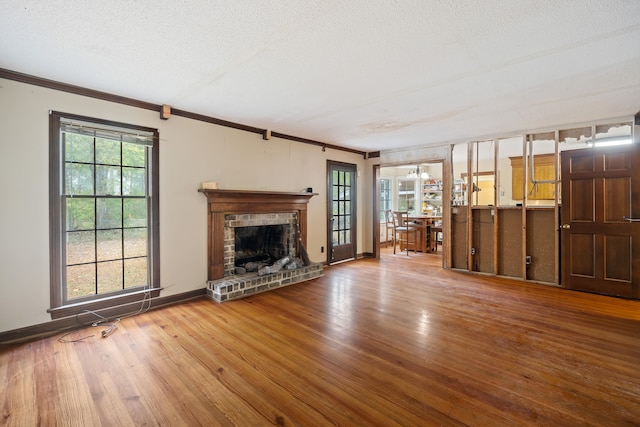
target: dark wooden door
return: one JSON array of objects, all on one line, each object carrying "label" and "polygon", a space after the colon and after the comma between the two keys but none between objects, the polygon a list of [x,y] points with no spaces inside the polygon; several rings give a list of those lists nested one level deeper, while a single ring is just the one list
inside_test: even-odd
[{"label": "dark wooden door", "polygon": [[629,146],[578,150],[562,152],[561,162],[562,180],[561,262],[563,287],[571,289],[630,298],[639,298],[640,260],[640,223],[632,220],[640,217],[640,145],[634,144]]},{"label": "dark wooden door", "polygon": [[340,162],[328,161],[327,186],[327,215],[328,243],[329,247],[328,254],[328,263],[335,263],[356,258],[356,176],[357,170],[355,165]]}]

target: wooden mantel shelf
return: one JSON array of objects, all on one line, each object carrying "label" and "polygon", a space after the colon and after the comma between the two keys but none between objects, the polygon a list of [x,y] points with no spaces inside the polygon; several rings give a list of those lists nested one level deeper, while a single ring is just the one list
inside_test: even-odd
[{"label": "wooden mantel shelf", "polygon": [[231,190],[209,189],[201,189],[197,191],[204,193],[208,200],[210,212],[239,213],[246,213],[283,212],[305,210],[310,198],[318,193],[300,192],[255,191],[251,190]]},{"label": "wooden mantel shelf", "polygon": [[252,190],[240,190],[218,189],[201,189],[197,191],[207,194],[217,194],[222,196],[227,195],[236,195],[240,196],[255,195],[278,196],[290,197],[293,196],[306,196],[310,197],[314,195],[318,195],[318,193],[302,192],[284,192],[274,191]]},{"label": "wooden mantel shelf", "polygon": [[229,214],[278,213],[285,212],[296,213],[298,219],[299,237],[306,246],[307,219],[307,206],[311,197],[318,194],[307,192],[287,192],[240,190],[198,189],[208,198],[208,276],[210,281],[222,278],[224,274],[224,215]]},{"label": "wooden mantel shelf", "polygon": [[245,199],[252,202],[258,201],[267,200],[273,203],[278,203],[278,201],[283,201],[290,202],[298,199],[307,201],[313,196],[319,193],[299,192],[287,192],[267,191],[245,190],[233,190],[211,189],[201,189],[197,191],[204,193],[210,201],[215,200],[223,201],[224,200],[240,200]]}]

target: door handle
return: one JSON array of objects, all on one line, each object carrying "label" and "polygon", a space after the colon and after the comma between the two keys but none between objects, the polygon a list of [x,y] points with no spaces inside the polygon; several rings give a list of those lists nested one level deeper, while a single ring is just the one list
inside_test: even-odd
[{"label": "door handle", "polygon": [[565,224],[561,225],[561,228],[564,229],[570,229],[571,227],[571,225],[569,224]]},{"label": "door handle", "polygon": [[625,216],[624,215],[623,220],[630,222],[640,222],[640,218],[634,218]]}]

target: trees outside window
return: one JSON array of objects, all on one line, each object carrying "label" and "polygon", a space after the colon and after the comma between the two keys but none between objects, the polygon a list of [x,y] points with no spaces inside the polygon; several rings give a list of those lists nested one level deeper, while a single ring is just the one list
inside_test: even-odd
[{"label": "trees outside window", "polygon": [[158,133],[153,129],[52,112],[50,117],[51,139],[50,143],[51,257],[51,299],[52,309],[74,304],[110,299],[114,302],[121,303],[116,297],[158,287],[158,241],[157,237],[158,207]]},{"label": "trees outside window", "polygon": [[385,211],[392,209],[391,204],[392,197],[391,186],[391,179],[386,178],[382,178],[380,181],[380,212],[379,214],[380,222],[385,222]]}]

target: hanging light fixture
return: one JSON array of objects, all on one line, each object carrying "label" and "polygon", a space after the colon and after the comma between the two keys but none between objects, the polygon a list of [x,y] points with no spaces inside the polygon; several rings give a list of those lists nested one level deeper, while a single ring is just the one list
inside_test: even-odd
[{"label": "hanging light fixture", "polygon": [[423,170],[422,168],[422,172],[419,165],[417,165],[415,170],[412,169],[407,175],[407,179],[416,179],[419,177],[424,180],[429,179],[429,175],[424,168]]}]

